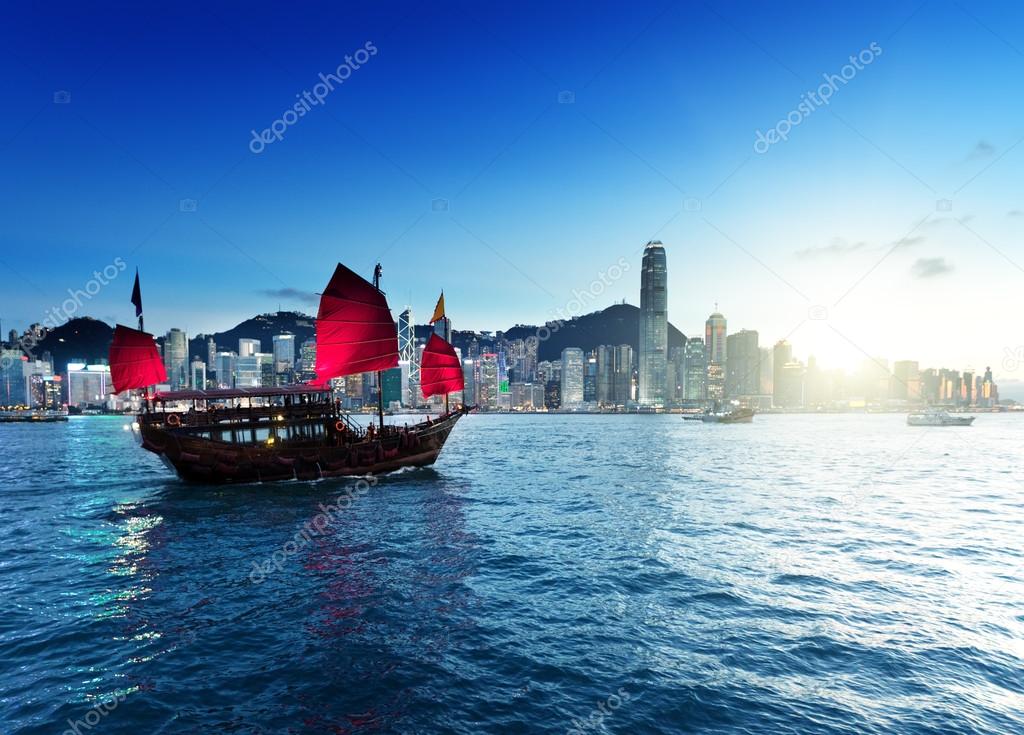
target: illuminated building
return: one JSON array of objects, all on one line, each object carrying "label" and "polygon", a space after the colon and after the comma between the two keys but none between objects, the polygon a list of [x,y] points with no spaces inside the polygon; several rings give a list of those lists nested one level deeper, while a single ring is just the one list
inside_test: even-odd
[{"label": "illuminated building", "polygon": [[[662,406],[665,402],[668,337],[667,308],[667,261],[664,247],[660,241],[651,241],[646,245],[642,261],[640,306],[639,361],[639,404],[646,406]],[[563,392],[563,404],[567,400]]]}]

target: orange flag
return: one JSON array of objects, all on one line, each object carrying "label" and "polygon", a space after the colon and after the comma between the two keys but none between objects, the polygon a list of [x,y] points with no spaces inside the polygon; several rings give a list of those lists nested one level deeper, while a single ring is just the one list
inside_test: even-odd
[{"label": "orange flag", "polygon": [[436,306],[430,322],[432,324],[445,317],[444,295],[442,291]]}]

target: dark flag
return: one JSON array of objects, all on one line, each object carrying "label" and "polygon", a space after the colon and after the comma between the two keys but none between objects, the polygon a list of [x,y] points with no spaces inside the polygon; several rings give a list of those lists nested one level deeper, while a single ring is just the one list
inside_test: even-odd
[{"label": "dark flag", "polygon": [[136,306],[136,317],[142,317],[142,301],[138,269],[137,269],[131,298],[131,302]]}]

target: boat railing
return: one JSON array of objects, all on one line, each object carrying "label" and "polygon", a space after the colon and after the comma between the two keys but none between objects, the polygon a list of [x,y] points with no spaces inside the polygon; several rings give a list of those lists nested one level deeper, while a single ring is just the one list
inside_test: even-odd
[{"label": "boat railing", "polygon": [[[305,420],[326,420],[333,417],[333,406],[329,404],[299,404],[287,406],[219,407],[205,410],[199,409],[191,409],[184,411],[160,411],[145,413],[142,417],[144,424],[162,424],[175,422],[183,426],[197,427],[210,426],[227,423],[242,423]],[[169,419],[176,415],[176,420]]]}]

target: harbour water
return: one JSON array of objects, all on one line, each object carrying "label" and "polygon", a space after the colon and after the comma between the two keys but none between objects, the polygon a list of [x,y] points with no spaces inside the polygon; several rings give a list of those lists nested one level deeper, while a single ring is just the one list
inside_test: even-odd
[{"label": "harbour water", "polygon": [[971,428],[915,429],[894,415],[758,416],[752,425],[712,426],[668,416],[469,416],[460,423],[435,468],[398,473],[361,487],[342,481],[217,488],[182,485],[123,429],[124,418],[85,417],[58,424],[0,426],[0,731],[7,733],[662,733],[1024,733],[1024,419],[982,414]]}]

